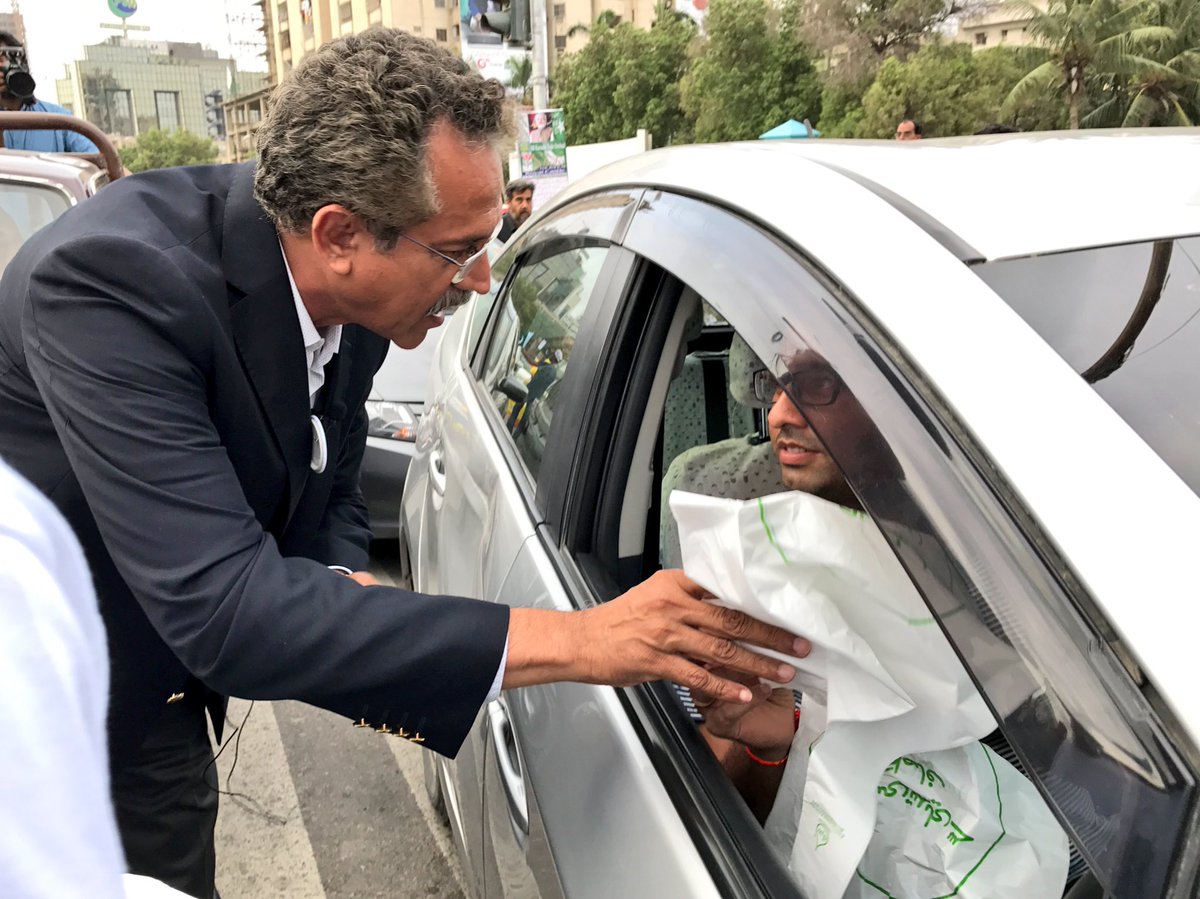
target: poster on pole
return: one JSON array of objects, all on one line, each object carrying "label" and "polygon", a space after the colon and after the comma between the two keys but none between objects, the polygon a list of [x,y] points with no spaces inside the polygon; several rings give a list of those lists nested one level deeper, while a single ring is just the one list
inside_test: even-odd
[{"label": "poster on pole", "polygon": [[507,87],[511,87],[512,72],[507,60],[527,58],[530,51],[520,47],[508,46],[501,35],[485,30],[480,24],[481,15],[499,10],[499,4],[494,0],[459,0],[461,47],[462,57],[475,67],[483,77],[496,79]]},{"label": "poster on pole", "polygon": [[524,114],[525,124],[524,132],[525,140],[521,151],[522,175],[529,176],[567,175],[565,122],[562,108],[553,109],[528,111]]}]

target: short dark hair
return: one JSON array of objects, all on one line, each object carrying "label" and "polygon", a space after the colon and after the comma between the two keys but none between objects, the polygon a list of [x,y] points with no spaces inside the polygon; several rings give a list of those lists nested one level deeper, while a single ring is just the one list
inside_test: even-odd
[{"label": "short dark hair", "polygon": [[505,188],[505,199],[510,201],[515,194],[528,191],[532,192],[535,188],[534,182],[528,179],[518,178],[510,181]]},{"label": "short dark hair", "polygon": [[974,133],[977,135],[982,135],[1006,133],[1019,133],[1020,129],[1009,125],[998,123],[991,123],[984,126]]},{"label": "short dark hair", "polygon": [[11,32],[5,31],[0,31],[0,46],[17,47],[24,47],[23,43],[14,36]]}]

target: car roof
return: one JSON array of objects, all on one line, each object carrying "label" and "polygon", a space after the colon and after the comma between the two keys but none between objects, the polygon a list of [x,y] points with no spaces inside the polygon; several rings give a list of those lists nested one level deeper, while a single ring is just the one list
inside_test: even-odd
[{"label": "car roof", "polygon": [[786,223],[770,220],[771,197],[792,190],[797,210],[804,212],[806,179],[841,176],[889,201],[965,261],[989,260],[1200,233],[1200,128],[1007,134],[917,141],[785,140],[673,147],[629,157],[592,173],[555,198],[553,206],[606,185],[647,185],[708,197],[787,233]]},{"label": "car roof", "polygon": [[17,178],[51,182],[66,189],[76,202],[88,196],[88,185],[101,169],[85,159],[70,154],[40,153],[11,150],[0,150],[0,178]]}]

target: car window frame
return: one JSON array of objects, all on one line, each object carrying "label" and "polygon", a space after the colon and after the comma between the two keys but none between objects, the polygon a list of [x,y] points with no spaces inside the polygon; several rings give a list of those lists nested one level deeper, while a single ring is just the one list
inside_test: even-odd
[{"label": "car window frame", "polygon": [[[602,353],[607,321],[632,269],[632,254],[603,237],[553,235],[516,251],[517,255],[494,299],[468,371],[468,382],[534,522],[547,525],[557,534],[560,527],[568,477],[576,449],[579,422],[585,414],[588,386]],[[586,306],[556,407],[555,424],[547,440],[538,477],[533,476],[494,405],[491,388],[483,381],[483,366],[497,331],[501,311],[505,306],[519,272],[545,258],[585,246],[605,248],[606,256]]]}]

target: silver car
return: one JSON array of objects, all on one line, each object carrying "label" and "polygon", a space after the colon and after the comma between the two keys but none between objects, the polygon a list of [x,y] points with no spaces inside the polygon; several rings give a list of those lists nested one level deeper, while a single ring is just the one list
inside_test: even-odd
[{"label": "silver car", "polygon": [[[893,549],[995,714],[998,731],[1067,831],[1079,859],[1071,896],[1182,897],[1200,893],[1197,789],[1200,692],[1195,687],[1196,544],[1200,515],[1200,131],[1016,135],[921,143],[798,141],[664,149],[615,164],[574,185],[536,216],[493,265],[494,289],[459,312],[441,334],[401,509],[401,542],[418,590],[565,611],[602,603],[642,580],[668,559],[665,484],[676,460],[711,446],[762,447],[765,411],[729,354],[740,339],[790,391],[789,360],[815,355],[862,409],[867,426],[849,434],[813,413],[808,420]],[[427,787],[448,817],[476,896],[672,897],[800,895],[789,873],[707,749],[676,691],[664,683],[625,689],[563,684],[508,691],[484,709],[457,759],[427,756]],[[1017,697],[988,662],[996,645],[1018,661],[1028,691]],[[754,492],[714,469],[714,492]]]}]

